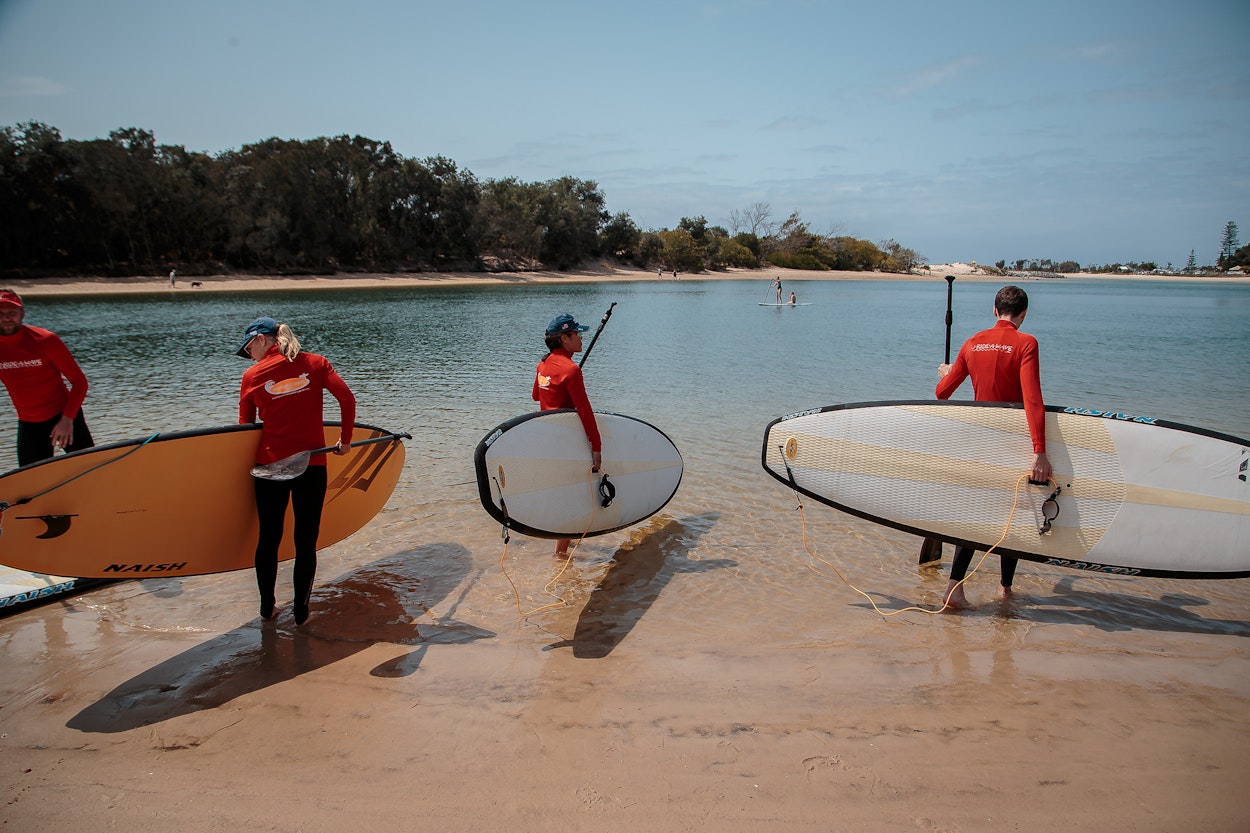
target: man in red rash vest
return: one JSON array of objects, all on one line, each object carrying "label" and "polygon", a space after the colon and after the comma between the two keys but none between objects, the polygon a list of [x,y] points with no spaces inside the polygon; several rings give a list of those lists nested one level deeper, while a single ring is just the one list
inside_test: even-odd
[{"label": "man in red rash vest", "polygon": [[56,448],[74,451],[92,447],[93,441],[81,409],[88,387],[86,376],[60,338],[49,330],[24,324],[24,306],[19,294],[4,288],[0,293],[0,378],[8,392],[18,416],[17,453],[19,466],[25,466],[53,456]]},{"label": "man in red rash vest", "polygon": [[[993,328],[976,333],[965,342],[952,365],[939,365],[939,379],[935,393],[938,399],[947,400],[967,377],[972,377],[975,400],[1023,403],[1034,453],[1030,476],[1033,481],[1047,482],[1053,471],[1046,455],[1045,408],[1041,391],[1038,343],[1034,337],[1018,331],[1028,311],[1028,297],[1024,290],[1015,286],[1005,286],[996,294],[994,312],[997,322]],[[956,547],[944,603],[944,610],[959,610],[971,607],[965,596],[962,583],[974,552],[971,548]],[[1000,556],[1002,598],[1010,598],[1018,559],[1008,556]]]},{"label": "man in red rash vest", "polygon": [[[589,328],[578,324],[571,314],[563,313],[552,319],[545,332],[545,341],[550,353],[538,364],[532,390],[532,397],[543,411],[564,408],[575,408],[590,444],[592,472],[597,472],[601,465],[601,439],[593,411],[585,389],[581,369],[572,359],[573,354],[582,351],[582,333]],[[556,544],[555,556],[562,559],[568,556],[569,539],[559,539]]]}]

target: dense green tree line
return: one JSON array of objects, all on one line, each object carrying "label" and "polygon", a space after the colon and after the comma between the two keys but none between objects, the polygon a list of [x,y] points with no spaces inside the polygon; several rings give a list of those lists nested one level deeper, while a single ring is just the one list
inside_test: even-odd
[{"label": "dense green tree line", "polygon": [[186,274],[209,271],[294,272],[572,268],[593,258],[610,257],[642,267],[691,272],[771,264],[804,269],[908,270],[924,260],[891,240],[878,245],[855,238],[814,234],[796,213],[774,227],[766,203],[734,216],[734,233],[698,218],[683,218],[675,229],[642,231],[625,212],[610,215],[598,184],[569,177],[529,183],[512,178],[482,181],[447,158],[407,159],[388,144],[358,136],[293,140],[270,139],[212,156],[157,142],[151,132],[133,128],[114,130],[106,139],[64,140],[55,128],[35,122],[0,128],[0,270],[11,275],[83,274],[159,274],[172,267]]}]

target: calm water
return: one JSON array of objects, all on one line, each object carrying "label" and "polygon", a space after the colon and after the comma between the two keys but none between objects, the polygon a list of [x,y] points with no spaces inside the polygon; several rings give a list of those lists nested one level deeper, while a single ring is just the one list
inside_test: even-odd
[{"label": "calm water", "polygon": [[[766,281],[681,282],[357,291],[316,291],[32,300],[27,321],[58,331],[74,352],[92,382],[86,412],[98,442],[235,422],[237,385],[246,361],[233,356],[245,324],[262,313],[290,322],[308,349],[328,355],[359,397],[361,420],[412,433],[419,456],[451,466],[469,463],[475,442],[493,425],[530,408],[531,369],[542,353],[541,329],[554,312],[569,310],[593,328],[613,301],[618,303],[585,369],[594,406],[647,419],[673,435],[688,458],[755,461],[763,425],[776,416],[812,406],[867,400],[930,398],[944,352],[945,282],[787,282],[810,307],[778,308],[757,306],[771,297]],[[1085,406],[1169,419],[1250,437],[1250,284],[1066,281],[1027,283],[1032,307],[1024,328],[1041,341],[1044,391],[1048,403]],[[996,283],[955,283],[952,352],[971,333],[989,325]],[[0,448],[12,466],[12,409],[5,401]]]},{"label": "calm water", "polygon": [[[405,478],[376,524],[339,546],[344,570],[402,546],[453,541],[458,553],[472,552],[472,569],[495,574],[499,532],[477,503],[471,458],[476,444],[494,425],[533,408],[529,396],[533,366],[543,353],[541,330],[553,313],[568,310],[593,328],[613,301],[615,310],[585,367],[594,406],[642,418],[667,431],[684,454],[687,476],[668,512],[682,519],[683,555],[730,561],[770,589],[766,618],[786,615],[788,595],[810,581],[792,496],[763,473],[758,460],[763,428],[771,419],[800,409],[844,402],[931,397],[944,348],[945,282],[786,282],[809,307],[771,308],[768,280],[216,294],[166,293],[116,298],[31,299],[27,321],[60,332],[92,381],[86,411],[97,443],[235,422],[238,382],[247,362],[234,356],[245,324],[262,313],[290,323],[309,350],[328,355],[358,396],[360,421],[412,434]],[[1027,283],[1032,307],[1024,328],[1041,341],[1044,392],[1048,402],[1160,417],[1250,438],[1250,285],[1065,280]],[[1092,588],[1100,616],[1124,617],[1141,628],[1141,598],[1159,599],[1181,588],[1228,607],[1209,611],[1221,625],[1199,624],[1178,606],[1154,605],[1146,626],[1250,635],[1250,626],[1227,614],[1245,609],[1250,593],[1247,582],[1123,582],[1022,563],[1018,588],[1054,599],[1056,586]],[[834,552],[876,590],[909,602],[934,593],[942,581],[916,579],[916,539],[814,506],[805,513],[812,546]],[[955,283],[952,351],[972,332],[990,325],[996,283]],[[586,541],[584,557],[606,565],[630,532]],[[0,427],[0,451],[13,466],[12,413],[7,403]],[[517,552],[546,550],[550,543],[517,541]],[[1017,614],[1047,622],[1045,608]],[[506,585],[496,601],[505,611],[511,601]],[[185,585],[211,588],[216,580],[208,576]],[[834,597],[846,591],[835,583],[825,590]],[[544,564],[532,578],[542,585]]]}]

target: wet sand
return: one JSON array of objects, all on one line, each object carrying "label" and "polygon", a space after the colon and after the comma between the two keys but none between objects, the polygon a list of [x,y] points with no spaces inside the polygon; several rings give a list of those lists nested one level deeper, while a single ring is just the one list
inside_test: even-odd
[{"label": "wet sand", "polygon": [[432,501],[402,489],[381,516],[353,539],[323,551],[311,620],[298,629],[285,610],[272,625],[257,619],[251,573],[124,583],[0,621],[0,768],[6,829],[66,833],[104,829],[329,831],[364,829],[660,831],[1027,830],[1244,831],[1250,815],[1242,790],[1250,768],[1250,622],[1245,621],[1247,584],[1103,579],[1022,562],[1015,603],[992,602],[996,564],[972,578],[975,612],[881,616],[807,550],[836,565],[887,613],[919,602],[934,607],[946,578],[914,566],[918,540],[814,505],[800,513],[784,488],[717,497],[714,484],[694,478],[662,514],[636,529],[584,541],[560,579],[547,542],[514,536],[506,546],[467,485],[448,486]]}]

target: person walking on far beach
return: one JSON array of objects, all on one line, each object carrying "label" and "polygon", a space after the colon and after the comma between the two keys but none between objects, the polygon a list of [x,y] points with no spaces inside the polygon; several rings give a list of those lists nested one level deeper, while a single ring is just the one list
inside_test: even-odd
[{"label": "person walking on far beach", "polygon": [[8,289],[0,289],[0,378],[7,390],[18,416],[17,443],[18,466],[24,466],[52,457],[58,447],[68,452],[91,448],[94,444],[81,407],[88,389],[87,378],[62,340],[49,330],[24,324],[24,303],[17,293]]},{"label": "person walking on far beach", "polygon": [[[356,412],[355,396],[325,357],[302,351],[299,342],[288,325],[263,316],[246,327],[244,341],[236,354],[255,362],[242,376],[239,401],[239,423],[262,423],[261,434],[255,462],[264,465],[324,446],[323,394],[328,391],[339,403],[341,430],[335,454],[346,454],[351,442]],[[259,523],[255,567],[262,619],[270,620],[276,615],[275,596],[278,559],[288,501],[294,513],[294,621],[301,626],[310,615],[310,598],[317,565],[317,541],[327,485],[326,455],[312,455],[306,471],[290,480],[252,479]]]},{"label": "person walking on far beach", "polygon": [[[938,369],[939,379],[935,392],[937,399],[948,400],[965,378],[972,377],[975,400],[1023,403],[1034,453],[1030,474],[1032,480],[1043,483],[1051,478],[1052,468],[1046,454],[1045,409],[1041,391],[1038,343],[1033,336],[1018,331],[1028,311],[1028,297],[1024,290],[1015,286],[1005,286],[997,293],[994,304],[995,326],[977,333],[964,342],[953,365],[941,364]],[[956,547],[944,601],[944,611],[971,608],[961,585],[975,551],[966,547]],[[1000,554],[1001,592],[1003,598],[1011,598],[1015,570],[1018,562],[1016,558]]]},{"label": "person walking on far beach", "polygon": [[176,286],[176,270],[171,270],[169,274],[169,284],[171,288]]},{"label": "person walking on far beach", "polygon": [[[565,408],[575,408],[589,443],[592,473],[599,471],[601,464],[601,439],[592,407],[588,399],[580,367],[571,357],[582,350],[582,333],[590,328],[579,324],[570,313],[561,313],[551,320],[545,329],[545,342],[549,353],[538,363],[532,389],[532,397],[543,411]],[[556,542],[554,555],[558,558],[567,558],[571,539],[561,539]]]}]

